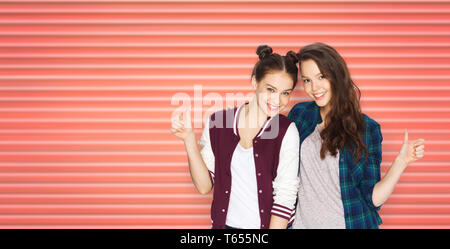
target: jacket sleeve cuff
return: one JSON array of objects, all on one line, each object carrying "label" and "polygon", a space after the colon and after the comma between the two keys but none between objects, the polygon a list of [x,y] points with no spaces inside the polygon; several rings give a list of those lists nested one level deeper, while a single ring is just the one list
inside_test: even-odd
[{"label": "jacket sleeve cuff", "polygon": [[378,206],[378,207],[374,205],[372,197],[373,195],[374,186],[373,186],[369,188],[366,194],[364,200],[365,198],[366,202],[370,208],[375,210],[378,211],[379,211],[382,206],[383,205]]},{"label": "jacket sleeve cuff", "polygon": [[208,171],[209,173],[210,179],[213,186],[214,186],[214,179],[215,175],[214,172],[210,171]]},{"label": "jacket sleeve cuff", "polygon": [[289,221],[288,223],[289,223],[288,225],[292,224],[295,214],[295,207],[294,209],[290,209],[285,206],[278,204],[274,203],[272,207],[271,214],[276,216],[280,217]]}]

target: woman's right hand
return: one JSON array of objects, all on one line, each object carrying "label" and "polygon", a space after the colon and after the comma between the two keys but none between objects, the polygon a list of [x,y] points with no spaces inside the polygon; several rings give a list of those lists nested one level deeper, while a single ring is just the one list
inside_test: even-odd
[{"label": "woman's right hand", "polygon": [[182,113],[175,115],[172,121],[171,133],[184,141],[189,137],[192,136],[196,137],[192,128],[191,117],[189,108]]}]

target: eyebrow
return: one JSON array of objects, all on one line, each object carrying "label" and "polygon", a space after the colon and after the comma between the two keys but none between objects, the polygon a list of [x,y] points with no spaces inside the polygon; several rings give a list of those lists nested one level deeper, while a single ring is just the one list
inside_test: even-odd
[{"label": "eyebrow", "polygon": [[277,91],[278,89],[272,85],[268,83],[265,84],[268,85],[271,87],[276,89]]},{"label": "eyebrow", "polygon": [[[271,87],[276,89],[277,91],[278,89],[272,85],[268,83],[265,84]],[[287,91],[293,91],[293,88],[289,89],[287,89],[282,91],[282,92]]]},{"label": "eyebrow", "polygon": [[[301,77],[304,78],[308,78],[306,75],[305,77],[302,73]],[[322,74],[321,72],[320,72],[315,75],[316,76]]]}]

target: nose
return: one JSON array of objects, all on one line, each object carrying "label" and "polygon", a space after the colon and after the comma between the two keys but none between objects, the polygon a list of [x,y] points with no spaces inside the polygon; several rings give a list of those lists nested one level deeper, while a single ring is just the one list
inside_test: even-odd
[{"label": "nose", "polygon": [[277,93],[279,94],[273,94],[271,97],[271,103],[274,105],[278,105],[280,101],[281,95],[281,93]]},{"label": "nose", "polygon": [[312,79],[311,82],[311,89],[313,92],[318,89],[317,83],[315,83]]}]

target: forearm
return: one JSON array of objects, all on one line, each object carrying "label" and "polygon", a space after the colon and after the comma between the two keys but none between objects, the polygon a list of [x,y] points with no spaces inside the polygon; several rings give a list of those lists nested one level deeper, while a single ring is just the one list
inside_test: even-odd
[{"label": "forearm", "polygon": [[191,134],[193,135],[188,136],[184,141],[185,146],[188,157],[189,167],[190,173],[194,184],[197,189],[201,194],[205,194],[209,192],[212,188],[212,184],[209,173],[208,169],[205,164],[202,157],[198,147],[196,139],[195,134]]},{"label": "forearm", "polygon": [[400,159],[396,158],[390,168],[386,174],[374,187],[372,195],[372,199],[374,206],[378,207],[382,205],[389,197],[392,193],[403,172],[407,165],[407,164]]},{"label": "forearm", "polygon": [[285,219],[275,215],[272,215],[271,218],[270,222],[269,229],[286,229],[288,224],[288,220]]}]

